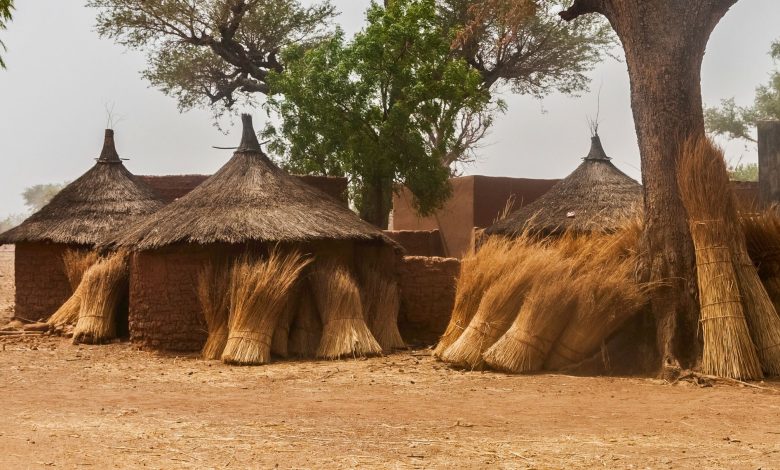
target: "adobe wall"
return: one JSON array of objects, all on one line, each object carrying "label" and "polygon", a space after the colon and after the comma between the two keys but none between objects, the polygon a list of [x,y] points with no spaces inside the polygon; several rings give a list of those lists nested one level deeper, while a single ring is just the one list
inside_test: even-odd
[{"label": "adobe wall", "polygon": [[131,342],[153,349],[176,351],[197,351],[201,349],[207,337],[207,327],[196,294],[197,273],[208,257],[203,249],[188,248],[155,252],[147,252],[134,254],[131,261],[130,273],[129,325]]},{"label": "adobe wall", "polygon": [[35,321],[42,319],[46,319],[58,309],[70,296],[72,291],[64,271],[62,255],[69,246],[60,244],[36,243],[18,243],[15,248],[15,316],[26,320]]},{"label": "adobe wall", "polygon": [[755,212],[760,210],[759,195],[759,186],[758,182],[750,182],[732,181],[731,184],[737,200],[739,210],[746,212]]},{"label": "adobe wall", "polygon": [[512,209],[515,210],[536,200],[550,190],[559,180],[555,179],[536,179],[500,177],[474,176],[474,216],[473,227],[486,228],[492,225],[504,210],[510,198],[514,199]]},{"label": "adobe wall", "polygon": [[395,241],[403,247],[407,256],[434,256],[441,257],[445,256],[440,231],[438,230],[415,231],[409,230],[397,230],[391,231],[387,230],[384,234]]},{"label": "adobe wall", "polygon": [[436,343],[448,325],[454,304],[456,280],[460,267],[460,260],[451,258],[409,256],[404,258],[399,269],[399,284],[401,292],[401,307],[399,315],[399,328],[405,341],[411,344],[422,344],[431,345]]}]

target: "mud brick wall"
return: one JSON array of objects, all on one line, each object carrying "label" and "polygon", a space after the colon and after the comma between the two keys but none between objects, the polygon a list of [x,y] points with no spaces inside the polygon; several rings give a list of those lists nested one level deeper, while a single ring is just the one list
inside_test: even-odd
[{"label": "mud brick wall", "polygon": [[205,251],[194,249],[180,249],[173,251],[140,253],[133,256],[130,271],[129,324],[131,341],[144,347],[158,350],[181,351],[197,351],[201,349],[207,337],[207,327],[196,294],[197,274],[203,263],[208,257]]},{"label": "mud brick wall", "polygon": [[53,313],[68,299],[72,292],[65,273],[62,258],[63,253],[69,246],[60,244],[36,243],[20,243],[15,246],[15,316],[24,319],[34,321],[41,319],[47,319]]},{"label": "mud brick wall", "polygon": [[385,235],[394,240],[404,248],[408,256],[442,257],[445,255],[441,237],[439,230],[400,230],[396,231],[384,231]]},{"label": "mud brick wall", "polygon": [[399,284],[401,292],[401,307],[399,315],[399,328],[406,342],[412,344],[435,344],[446,328],[449,321],[454,303],[456,279],[459,273],[460,261],[453,258],[406,256],[399,267]]}]

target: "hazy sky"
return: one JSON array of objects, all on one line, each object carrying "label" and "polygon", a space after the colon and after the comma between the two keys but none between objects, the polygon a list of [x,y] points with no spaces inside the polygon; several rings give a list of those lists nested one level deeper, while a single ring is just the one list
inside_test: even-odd
[{"label": "hazy sky", "polygon": [[[0,176],[0,217],[25,210],[20,195],[24,188],[36,184],[73,180],[89,168],[99,154],[106,120],[106,106],[114,106],[118,151],[135,174],[212,173],[230,157],[230,151],[213,150],[210,146],[236,146],[240,133],[234,130],[226,136],[213,127],[209,111],[178,112],[175,100],[150,87],[139,75],[145,64],[144,57],[98,37],[93,30],[95,13],[74,0],[18,0],[14,20],[0,36],[10,50],[4,55],[9,70],[0,71],[0,156],[4,164]],[[606,150],[619,168],[639,179],[639,158],[629,101],[628,79],[625,64],[611,60],[593,70],[593,92],[577,98],[554,94],[541,102],[528,98],[505,95],[510,110],[501,117],[481,151],[479,161],[467,169],[466,173],[523,177],[556,178],[569,174],[586,154],[590,143],[586,118],[596,112],[596,91],[602,83],[600,133]],[[723,97],[735,96],[740,104],[751,103],[755,86],[766,81],[773,64],[767,52],[772,40],[780,37],[780,2],[776,0],[740,0],[714,31],[703,66],[703,92],[705,103],[713,104]],[[349,34],[360,28],[368,0],[333,0],[342,13],[339,20]],[[755,148],[733,143],[728,148],[731,161],[756,162]]]}]

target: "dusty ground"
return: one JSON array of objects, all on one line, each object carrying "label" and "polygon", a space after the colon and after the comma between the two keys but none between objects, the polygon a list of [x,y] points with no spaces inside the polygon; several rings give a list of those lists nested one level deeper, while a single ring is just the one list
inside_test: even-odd
[{"label": "dusty ground", "polygon": [[669,385],[656,380],[572,377],[552,375],[516,377],[492,373],[464,373],[445,368],[420,351],[361,361],[333,362],[290,362],[255,368],[237,368],[187,357],[162,356],[136,350],[127,343],[98,347],[72,345],[65,339],[43,337],[23,338],[0,337],[0,468],[275,468],[713,468],[780,469],[780,383],[760,383],[757,388],[723,384],[705,388],[688,383]]}]

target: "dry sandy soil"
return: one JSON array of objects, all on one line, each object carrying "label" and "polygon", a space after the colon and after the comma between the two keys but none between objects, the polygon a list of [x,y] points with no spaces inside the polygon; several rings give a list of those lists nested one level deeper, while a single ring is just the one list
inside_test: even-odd
[{"label": "dry sandy soil", "polygon": [[[556,375],[522,376],[454,371],[434,361],[424,350],[365,360],[337,362],[284,362],[256,368],[238,368],[188,357],[163,356],[137,350],[126,343],[97,347],[71,345],[67,339],[44,337],[20,338],[0,337],[0,469],[9,468],[378,468],[780,468],[780,382],[704,387],[685,382],[672,385],[651,379],[584,378]],[[0,279],[0,311],[13,295],[5,276]],[[0,252],[0,272],[7,276],[10,257]]]}]

